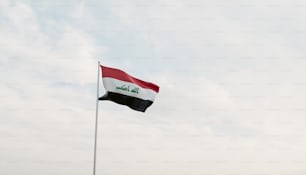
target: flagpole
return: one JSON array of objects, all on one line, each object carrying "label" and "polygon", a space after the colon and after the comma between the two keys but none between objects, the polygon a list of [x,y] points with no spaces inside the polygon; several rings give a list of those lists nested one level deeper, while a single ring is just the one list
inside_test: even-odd
[{"label": "flagpole", "polygon": [[99,95],[99,84],[100,68],[100,63],[98,60],[98,68],[97,83],[97,90],[96,105],[96,111],[95,126],[95,135],[94,150],[94,160],[93,171],[93,175],[97,174],[96,173],[96,156],[97,142],[97,138],[98,122],[98,107],[99,99],[98,101]]}]

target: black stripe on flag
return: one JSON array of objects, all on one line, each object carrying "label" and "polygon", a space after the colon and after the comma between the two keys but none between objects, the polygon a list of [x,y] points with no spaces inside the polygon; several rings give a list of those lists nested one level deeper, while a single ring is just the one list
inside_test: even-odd
[{"label": "black stripe on flag", "polygon": [[145,112],[146,109],[151,105],[152,105],[153,101],[140,99],[135,97],[129,96],[122,94],[112,92],[108,92],[103,96],[98,99],[101,100],[109,100],[122,105],[125,105],[137,111]]}]

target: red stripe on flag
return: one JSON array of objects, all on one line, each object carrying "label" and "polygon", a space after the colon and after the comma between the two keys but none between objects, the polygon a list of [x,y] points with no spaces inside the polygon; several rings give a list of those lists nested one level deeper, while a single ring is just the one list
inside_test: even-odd
[{"label": "red stripe on flag", "polygon": [[117,79],[123,81],[130,82],[136,84],[141,87],[144,88],[148,89],[152,89],[154,91],[158,93],[159,91],[159,86],[156,85],[152,83],[143,81],[143,80],[138,79],[132,76],[121,70],[114,68],[107,67],[100,65],[102,70],[102,77],[108,77]]}]

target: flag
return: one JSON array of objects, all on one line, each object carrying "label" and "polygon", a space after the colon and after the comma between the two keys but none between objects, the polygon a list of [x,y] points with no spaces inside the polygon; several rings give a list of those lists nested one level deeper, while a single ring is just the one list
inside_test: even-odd
[{"label": "flag", "polygon": [[109,100],[119,104],[127,106],[134,110],[138,111],[145,112],[148,107],[152,105],[156,95],[159,91],[159,86],[152,83],[141,80],[134,77],[121,70],[100,65],[102,72],[102,78],[104,87],[106,90],[106,94],[98,99],[101,100]]}]

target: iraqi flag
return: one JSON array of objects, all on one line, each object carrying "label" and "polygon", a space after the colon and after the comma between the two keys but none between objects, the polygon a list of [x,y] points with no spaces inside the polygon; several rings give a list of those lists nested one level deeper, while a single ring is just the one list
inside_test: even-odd
[{"label": "iraqi flag", "polygon": [[152,83],[141,80],[134,77],[121,70],[100,65],[102,70],[102,78],[104,87],[106,90],[106,94],[98,99],[101,100],[109,100],[119,104],[125,105],[137,111],[145,112],[145,111],[153,102],[157,93],[159,92],[159,86]]}]

